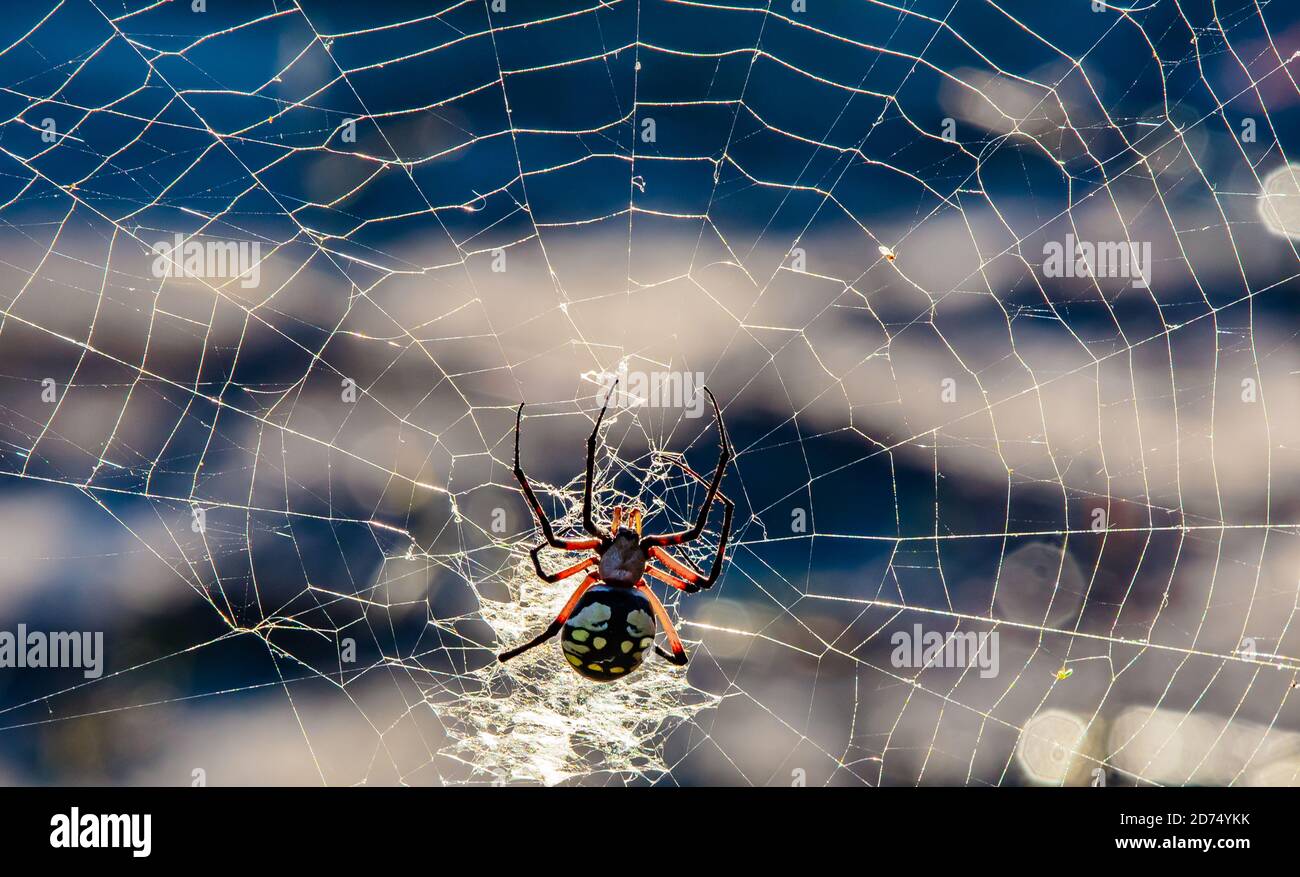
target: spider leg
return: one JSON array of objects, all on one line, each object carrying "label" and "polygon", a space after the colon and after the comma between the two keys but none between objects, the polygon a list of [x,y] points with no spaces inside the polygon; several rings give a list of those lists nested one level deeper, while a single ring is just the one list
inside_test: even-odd
[{"label": "spider leg", "polygon": [[669,662],[678,666],[683,666],[687,664],[688,658],[684,647],[665,609],[651,589],[642,581],[635,586],[637,590],[643,593],[648,599],[659,623],[663,629],[671,650],[671,655],[656,645],[655,649],[656,653]]},{"label": "spider leg", "polygon": [[619,382],[615,380],[606,396],[605,402],[596,420],[592,431],[587,441],[587,448],[583,510],[583,516],[584,528],[590,535],[599,539],[605,538],[596,525],[593,514],[593,486],[595,470],[594,464],[597,435],[614,389]]},{"label": "spider leg", "polygon": [[[714,556],[710,572],[706,575],[691,562],[690,569],[672,556],[666,549],[651,545],[648,551],[650,557],[660,561],[671,571],[695,587],[684,589],[691,593],[711,587],[720,575],[726,547],[730,533],[734,511],[734,503],[719,491],[716,495],[717,500],[724,505],[724,516],[717,550]],[[670,462],[676,464],[697,480],[703,483],[703,479],[682,461],[669,457]]]},{"label": "spider leg", "polygon": [[[693,570],[670,555],[663,548],[653,547],[649,549],[651,558],[664,564],[670,572],[682,579],[687,586],[679,589],[692,593],[707,589],[713,585],[721,570],[721,560],[723,556],[721,547],[715,557],[713,568],[707,576]],[[647,570],[653,569],[647,566]]]},{"label": "spider leg", "polygon": [[543,632],[527,643],[498,655],[498,661],[503,663],[543,643],[560,632],[582,596],[599,578],[594,574],[589,574],[574,591],[554,620]]},{"label": "spider leg", "polygon": [[716,400],[706,386],[703,391],[710,397],[715,413],[715,422],[719,433],[720,453],[717,466],[701,509],[694,525],[689,529],[673,533],[642,538],[642,547],[679,545],[697,539],[703,531],[712,504],[718,493],[719,487],[727,465],[732,457],[732,449],[720,413]]},{"label": "spider leg", "polygon": [[[523,403],[521,403],[517,412],[515,439],[514,474],[521,486],[528,503],[539,522],[548,545],[565,550],[588,550],[598,547],[601,543],[599,538],[592,540],[579,540],[561,539],[556,536],[551,523],[546,516],[520,464],[520,438]],[[587,500],[590,501],[590,488],[588,487]]]},{"label": "spider leg", "polygon": [[546,543],[541,543],[529,552],[538,577],[546,583],[554,583],[559,581],[598,563],[598,558],[592,557],[552,574],[545,573],[540,563],[540,551],[547,547]]},{"label": "spider leg", "polygon": [[698,586],[676,578],[669,574],[655,568],[647,565],[644,570],[646,574],[670,585],[676,589],[688,593],[697,593],[700,589]]}]

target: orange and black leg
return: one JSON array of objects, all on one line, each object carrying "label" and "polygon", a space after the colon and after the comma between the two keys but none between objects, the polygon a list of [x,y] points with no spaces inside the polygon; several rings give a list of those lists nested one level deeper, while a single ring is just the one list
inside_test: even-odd
[{"label": "orange and black leg", "polygon": [[[579,602],[584,593],[600,579],[594,574],[589,574],[574,591],[564,606],[551,624],[539,635],[527,643],[498,655],[498,661],[503,663],[545,642],[559,633]],[[659,612],[663,611],[660,605]]]},{"label": "orange and black leg", "polygon": [[698,538],[703,531],[712,504],[719,491],[720,484],[726,468],[732,457],[732,449],[715,399],[707,387],[703,390],[709,397],[714,409],[716,426],[719,434],[720,453],[717,465],[706,496],[695,523],[691,528],[678,532],[656,536],[647,536],[641,540],[642,547],[662,547],[682,544]]},{"label": "orange and black leg", "polygon": [[648,599],[659,624],[663,629],[671,650],[671,654],[665,651],[656,645],[655,650],[658,655],[674,665],[683,666],[687,664],[688,658],[684,647],[665,609],[651,589],[642,581],[635,586],[637,590],[641,591]]},{"label": "orange and black leg", "polygon": [[694,593],[699,592],[700,588],[692,584],[677,578],[653,567],[647,565],[644,570],[646,574],[655,578],[669,585],[678,590],[688,593]]},{"label": "orange and black leg", "polygon": [[710,571],[707,575],[682,563],[672,556],[666,549],[654,545],[649,548],[649,557],[662,563],[673,573],[685,581],[690,586],[681,589],[691,593],[710,588],[717,580],[721,571],[731,527],[734,508],[732,502],[719,494],[718,499],[725,503],[724,519],[717,548]]},{"label": "orange and black leg", "polygon": [[[664,564],[672,572],[681,577],[689,587],[685,587],[661,576],[655,576],[689,593],[710,588],[720,575],[734,515],[734,503],[719,491],[715,498],[724,505],[724,516],[717,551],[713,559],[710,571],[707,575],[697,568],[692,569],[673,557],[666,549],[651,545],[648,551],[650,557]],[[671,462],[677,465],[702,484],[704,480],[683,462],[674,458],[669,458]]]},{"label": "orange and black leg", "polygon": [[545,542],[530,550],[530,555],[538,577],[545,582],[552,584],[573,575],[598,563],[598,558],[592,557],[552,574],[546,573],[541,566],[539,555],[542,549],[548,547]]},{"label": "orange and black leg", "polygon": [[[547,544],[555,548],[572,551],[594,549],[603,544],[599,534],[593,533],[598,538],[581,540],[561,539],[556,536],[551,523],[546,516],[520,464],[520,437],[523,406],[522,402],[517,411],[514,464],[514,474],[520,485],[527,501],[542,529]],[[590,475],[589,473],[586,503],[590,503]],[[537,562],[535,554],[533,562]]]}]

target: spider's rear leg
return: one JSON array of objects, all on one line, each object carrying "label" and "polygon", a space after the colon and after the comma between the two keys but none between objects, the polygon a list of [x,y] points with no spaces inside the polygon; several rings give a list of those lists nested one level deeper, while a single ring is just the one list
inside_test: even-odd
[{"label": "spider's rear leg", "polygon": [[595,574],[589,574],[575,590],[553,621],[543,632],[527,643],[498,655],[498,661],[503,663],[545,642],[559,633],[583,595],[589,588],[599,580]]},{"label": "spider's rear leg", "polygon": [[669,644],[671,655],[656,645],[655,652],[672,664],[679,666],[685,666],[689,659],[679,636],[667,612],[652,590],[643,582],[636,584],[637,590],[642,592],[648,599],[659,623],[662,627]]}]

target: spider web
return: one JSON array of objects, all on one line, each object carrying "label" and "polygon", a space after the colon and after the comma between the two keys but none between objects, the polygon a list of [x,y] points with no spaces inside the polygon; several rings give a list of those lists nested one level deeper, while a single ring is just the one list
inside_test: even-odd
[{"label": "spider web", "polygon": [[[1297,128],[1300,18],[1283,3],[764,2],[675,0],[405,4],[57,1],[11,11],[0,44],[0,187],[0,437],[8,620],[106,632],[107,669],[98,680],[25,674],[0,701],[0,728],[16,743],[0,774],[12,780],[239,783],[1294,784],[1300,777],[1297,491]],[[701,376],[718,397],[738,455],[723,485],[738,509],[724,577],[704,595],[662,594],[693,658],[685,670],[655,660],[617,686],[582,682],[548,645],[501,666],[493,655],[543,627],[577,582],[541,583],[526,554],[541,538],[511,476],[515,405],[524,400],[523,461],[560,533],[579,532],[584,440],[613,375]],[[600,432],[596,505],[640,504],[651,532],[687,526],[704,491],[673,459],[709,473],[717,436],[684,395],[677,405],[619,397]],[[996,634],[998,672],[897,660],[894,636]],[[1150,247],[1151,260],[1121,277],[1051,272],[1048,245],[1079,241]],[[242,270],[157,273],[158,242],[231,245]],[[684,556],[704,567],[717,547],[717,514]]]}]

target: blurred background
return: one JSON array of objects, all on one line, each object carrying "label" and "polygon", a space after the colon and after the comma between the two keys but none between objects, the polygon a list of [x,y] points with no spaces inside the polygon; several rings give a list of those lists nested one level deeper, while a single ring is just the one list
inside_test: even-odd
[{"label": "blurred background", "polygon": [[[15,784],[1300,784],[1299,254],[1300,12],[1281,3],[1156,1],[1132,12],[1088,2],[581,0],[416,3],[50,2],[9,10],[0,49],[0,631],[103,631],[103,676],[76,669],[0,669],[0,782]],[[701,375],[717,397],[738,455],[722,489],[738,506],[726,573],[710,592],[684,597],[656,585],[694,657],[684,671],[655,660],[617,686],[585,683],[550,645],[502,667],[493,656],[544,626],[576,581],[547,587],[533,576],[526,551],[541,538],[511,476],[515,406],[524,401],[523,461],[557,524],[578,524],[584,444],[610,375]],[[639,502],[653,531],[684,526],[704,491],[668,459],[678,454],[707,476],[717,457],[716,429],[681,405],[613,405],[598,456],[598,503]],[[899,665],[893,637],[916,628],[943,634],[997,633],[998,669]],[[1044,256],[1070,241],[1150,245],[1151,263],[1127,277],[1054,276]],[[159,255],[179,241],[201,249],[191,270],[159,271]],[[718,541],[718,513],[688,556],[706,565]]]}]

